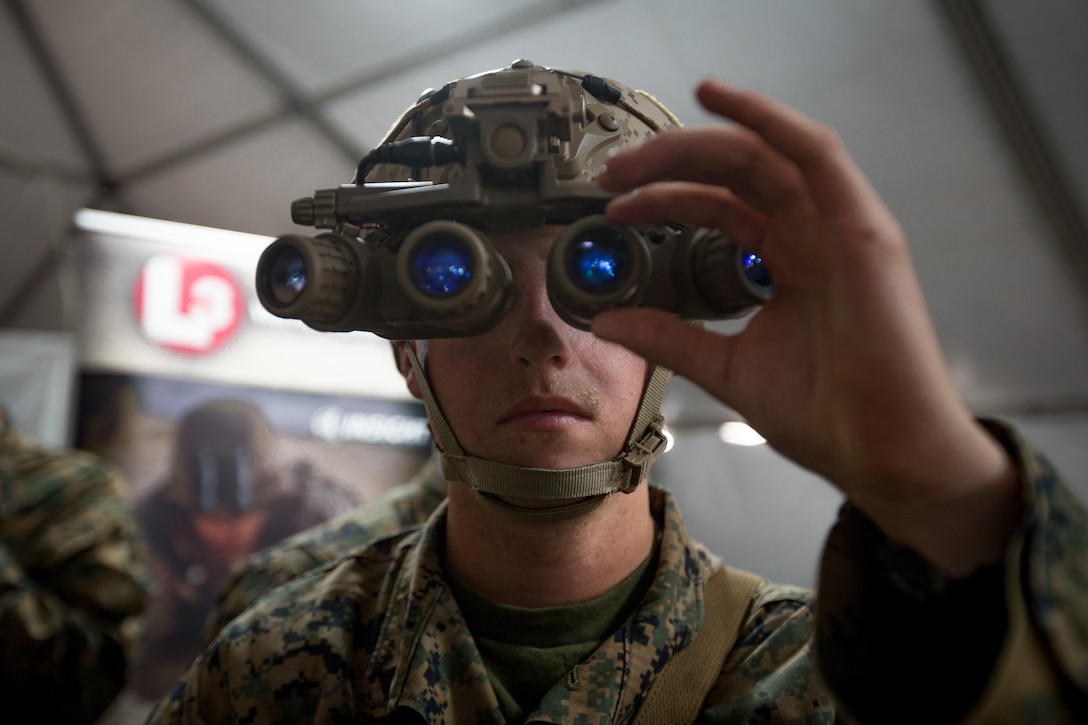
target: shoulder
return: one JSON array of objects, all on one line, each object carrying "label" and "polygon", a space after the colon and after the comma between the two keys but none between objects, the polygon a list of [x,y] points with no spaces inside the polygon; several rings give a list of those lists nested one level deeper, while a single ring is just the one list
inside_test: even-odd
[{"label": "shoulder", "polygon": [[353,707],[352,672],[364,672],[373,654],[374,636],[390,608],[394,582],[418,537],[418,529],[376,541],[339,560],[274,589],[229,624],[157,706],[153,721],[202,717],[212,722],[233,720],[239,713],[254,713],[259,718],[277,719],[285,714],[277,708],[290,707],[292,712],[325,712],[350,713]]},{"label": "shoulder", "polygon": [[114,465],[96,455],[76,449],[55,450],[44,448],[26,437],[9,432],[0,453],[0,483],[4,509],[27,508],[44,504],[78,503],[84,505],[100,501],[126,501],[126,493],[121,473]]},{"label": "shoulder", "polygon": [[253,556],[246,565],[269,565],[296,551],[315,564],[331,561],[372,540],[390,535],[423,522],[443,498],[414,481],[393,488],[376,500],[349,510],[323,523],[300,532]]},{"label": "shoulder", "polygon": [[[731,567],[725,567],[716,559],[711,565],[711,571],[718,574],[724,567],[728,575],[737,577],[729,587],[735,597],[742,578],[751,579],[754,586],[745,614],[742,618],[735,645],[730,656],[731,661],[746,658],[770,642],[775,649],[782,653],[808,650],[815,633],[815,613],[816,593],[808,588],[772,582],[756,574]],[[706,602],[710,595],[704,594],[704,606],[709,614],[712,605]],[[722,612],[722,606],[727,600],[719,596],[718,612]]]},{"label": "shoulder", "polygon": [[321,524],[311,527],[249,557],[238,570],[229,589],[238,589],[243,600],[248,604],[265,590],[296,578],[315,568],[335,560],[371,542],[397,533],[421,524],[439,503],[440,497],[425,507],[421,504],[427,496],[426,492],[406,484],[392,490],[375,502],[352,509]]},{"label": "shoulder", "polygon": [[208,641],[230,621],[268,592],[354,551],[368,544],[410,529],[422,523],[444,499],[441,493],[413,481],[393,489],[372,503],[352,509],[330,520],[289,537],[281,542],[248,557],[236,571],[219,597],[205,624],[204,642]]},{"label": "shoulder", "polygon": [[815,596],[812,591],[801,587],[777,584],[763,580],[753,596],[747,616],[716,683],[704,703],[708,721],[723,722],[746,721],[755,714],[775,712],[775,722],[833,722],[835,715],[835,707],[828,691],[818,676],[814,650],[815,618]]},{"label": "shoulder", "polygon": [[815,593],[809,589],[763,581],[753,597],[750,612],[741,637],[738,643],[739,647],[754,647],[774,637],[777,646],[782,646],[787,640],[794,643],[794,649],[807,645],[813,635],[815,623]]},{"label": "shoulder", "polygon": [[335,641],[351,634],[361,618],[383,610],[390,582],[401,570],[405,555],[418,540],[418,529],[409,529],[390,536],[377,539],[337,560],[315,568],[284,584],[271,590],[221,632],[218,641],[228,649],[244,649],[261,641],[271,641],[272,646],[278,646],[284,638],[313,637]]},{"label": "shoulder", "polygon": [[9,431],[0,455],[0,531],[8,543],[18,548],[26,556],[48,555],[62,558],[79,554],[103,543],[121,541],[134,542],[138,532],[135,514],[121,473],[115,466],[94,454],[73,449],[49,450]]}]

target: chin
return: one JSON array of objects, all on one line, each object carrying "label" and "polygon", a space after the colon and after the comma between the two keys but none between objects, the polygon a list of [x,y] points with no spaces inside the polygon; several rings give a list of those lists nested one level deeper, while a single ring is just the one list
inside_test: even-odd
[{"label": "chin", "polygon": [[506,455],[492,459],[504,464],[527,468],[550,469],[570,469],[603,462],[609,460],[612,456],[600,457],[580,457],[562,456],[556,457],[550,456],[542,457],[538,455],[528,456],[514,456]]},{"label": "chin", "polygon": [[490,440],[489,444],[474,450],[466,447],[475,456],[505,464],[527,468],[558,469],[576,468],[609,460],[615,457],[617,449],[606,453],[593,441],[579,442],[569,433],[539,433],[506,438],[498,436]]}]

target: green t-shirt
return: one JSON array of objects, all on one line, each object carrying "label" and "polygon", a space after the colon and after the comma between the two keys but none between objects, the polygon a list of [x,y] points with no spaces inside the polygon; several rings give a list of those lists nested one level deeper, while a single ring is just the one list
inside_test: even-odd
[{"label": "green t-shirt", "polygon": [[527,608],[497,604],[452,576],[447,576],[450,586],[479,650],[504,715],[509,723],[522,723],[551,687],[566,677],[630,616],[652,584],[658,556],[655,551],[642,562],[638,568],[613,589],[598,598],[574,605],[539,608]]}]

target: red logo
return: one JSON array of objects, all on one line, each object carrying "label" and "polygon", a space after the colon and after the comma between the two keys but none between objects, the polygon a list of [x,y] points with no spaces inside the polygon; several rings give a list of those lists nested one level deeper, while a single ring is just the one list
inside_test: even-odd
[{"label": "red logo", "polygon": [[232,276],[222,267],[206,261],[190,259],[168,254],[159,254],[152,257],[144,264],[134,290],[136,316],[142,332],[152,342],[167,349],[190,354],[207,353],[219,347],[233,335],[241,319],[243,306],[241,290]]}]

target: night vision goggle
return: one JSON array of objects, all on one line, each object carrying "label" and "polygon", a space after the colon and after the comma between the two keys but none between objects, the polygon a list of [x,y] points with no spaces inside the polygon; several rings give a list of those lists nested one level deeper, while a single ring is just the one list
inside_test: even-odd
[{"label": "night vision goggle", "polygon": [[[744,316],[769,298],[773,284],[761,260],[734,244],[717,230],[669,225],[638,227],[614,224],[602,214],[610,196],[589,179],[591,161],[633,137],[629,124],[639,123],[655,132],[662,128],[633,105],[618,85],[601,78],[524,64],[455,82],[426,95],[401,118],[385,141],[360,162],[355,183],[324,190],[292,203],[293,222],[331,230],[312,237],[291,234],[279,237],[263,252],[257,266],[256,285],[261,304],[275,316],[297,319],[321,331],[365,330],[390,339],[419,339],[479,335],[494,326],[508,309],[513,284],[508,265],[486,237],[486,228],[548,224],[566,225],[553,244],[547,263],[547,290],[554,309],[569,324],[586,330],[597,313],[613,307],[649,306],[666,310],[686,319],[714,320]],[[405,176],[425,181],[365,182],[368,175],[382,164],[405,168]]]}]

